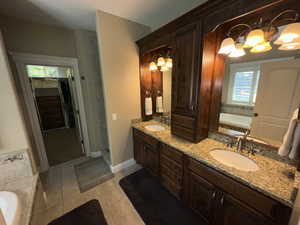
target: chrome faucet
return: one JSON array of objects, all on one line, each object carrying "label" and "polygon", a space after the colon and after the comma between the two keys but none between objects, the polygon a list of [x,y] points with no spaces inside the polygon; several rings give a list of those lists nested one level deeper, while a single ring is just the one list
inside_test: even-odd
[{"label": "chrome faucet", "polygon": [[236,147],[237,151],[242,152],[245,144],[246,144],[247,138],[249,136],[250,132],[251,131],[247,130],[242,137],[238,137],[236,144]]}]

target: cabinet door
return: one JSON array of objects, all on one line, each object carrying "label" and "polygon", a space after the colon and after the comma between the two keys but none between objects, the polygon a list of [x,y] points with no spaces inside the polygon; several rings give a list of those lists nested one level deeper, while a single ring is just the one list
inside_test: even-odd
[{"label": "cabinet door", "polygon": [[144,163],[144,157],[145,159],[144,154],[145,156],[144,150],[145,152],[144,148],[144,144],[143,140],[139,137],[135,135],[134,138],[134,158],[138,164],[144,165],[145,161]]},{"label": "cabinet door", "polygon": [[234,196],[228,195],[224,195],[221,200],[220,202],[220,206],[222,206],[217,210],[216,219],[216,225],[273,225],[273,223],[267,217],[246,205],[233,197]]},{"label": "cabinet door", "polygon": [[202,178],[191,171],[189,171],[188,176],[188,186],[187,190],[184,191],[188,193],[188,205],[196,212],[205,220],[207,224],[210,224],[213,215],[215,199],[216,198],[217,190],[214,185],[211,184]]},{"label": "cabinet door", "polygon": [[144,146],[144,154],[145,166],[153,175],[158,176],[159,174],[159,154],[158,149],[155,149],[151,146],[145,143]]},{"label": "cabinet door", "polygon": [[173,74],[172,79],[172,112],[177,114],[189,116],[191,115],[195,115],[196,108],[197,94],[199,83],[199,60],[201,40],[199,24],[194,24],[185,27],[180,30],[176,33],[176,44],[174,66]]}]

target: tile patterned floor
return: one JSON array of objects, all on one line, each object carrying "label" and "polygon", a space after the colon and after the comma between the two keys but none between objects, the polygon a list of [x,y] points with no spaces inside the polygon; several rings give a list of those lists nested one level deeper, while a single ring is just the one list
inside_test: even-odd
[{"label": "tile patterned floor", "polygon": [[109,225],[144,225],[144,223],[119,185],[119,180],[124,177],[134,172],[140,168],[137,166],[133,166],[116,174],[114,178],[106,182],[101,184],[86,192],[80,194],[73,165],[82,162],[87,159],[82,158],[65,164],[53,167],[46,173],[41,175],[41,181],[38,187],[32,216],[31,225],[46,225],[50,222],[75,208],[90,200],[95,199],[99,200],[103,210],[103,212]]}]

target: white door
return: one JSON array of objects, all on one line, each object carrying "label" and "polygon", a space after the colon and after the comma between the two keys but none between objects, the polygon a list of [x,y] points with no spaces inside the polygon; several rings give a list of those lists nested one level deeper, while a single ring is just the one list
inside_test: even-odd
[{"label": "white door", "polygon": [[300,101],[300,59],[291,59],[291,60],[272,62],[265,63],[261,65],[261,72],[254,112],[257,116],[252,119],[251,135],[258,137],[279,141],[281,142],[286,131],[291,117],[294,111],[299,107]]}]

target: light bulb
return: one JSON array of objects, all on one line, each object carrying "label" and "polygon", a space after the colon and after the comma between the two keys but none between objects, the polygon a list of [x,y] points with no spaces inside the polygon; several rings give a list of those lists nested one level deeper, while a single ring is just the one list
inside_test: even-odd
[{"label": "light bulb", "polygon": [[272,48],[270,44],[270,42],[266,42],[259,44],[253,47],[250,51],[252,53],[258,53],[270,51]]},{"label": "light bulb", "polygon": [[158,69],[156,64],[154,63],[156,62],[151,62],[149,67],[150,71],[154,71]]},{"label": "light bulb", "polygon": [[242,45],[240,44],[236,44],[235,48],[234,49],[229,55],[229,57],[235,58],[238,57],[244,56],[246,54],[245,50],[244,50]]},{"label": "light bulb", "polygon": [[300,49],[300,42],[292,42],[294,43],[289,43],[281,45],[278,49],[281,50],[286,50],[284,51],[292,50],[296,50]]},{"label": "light bulb", "polygon": [[163,57],[159,57],[157,62],[157,66],[164,66],[165,64],[165,59]]},{"label": "light bulb", "polygon": [[265,42],[264,33],[265,32],[261,29],[254,29],[256,30],[252,30],[247,36],[246,41],[243,47],[246,48],[250,48],[262,43]]},{"label": "light bulb", "polygon": [[167,58],[166,63],[166,65],[168,68],[172,68],[173,66],[172,58]]},{"label": "light bulb", "polygon": [[170,69],[165,65],[161,67],[160,71],[163,72],[168,71]]},{"label": "light bulb", "polygon": [[227,55],[231,53],[235,48],[235,43],[233,39],[231,38],[227,38],[223,40],[219,51],[218,52],[219,54],[223,54]]},{"label": "light bulb", "polygon": [[278,45],[287,44],[285,43],[299,42],[300,38],[300,22],[296,22],[298,23],[293,23],[288,25],[281,33],[279,37],[274,43],[274,44]]}]

